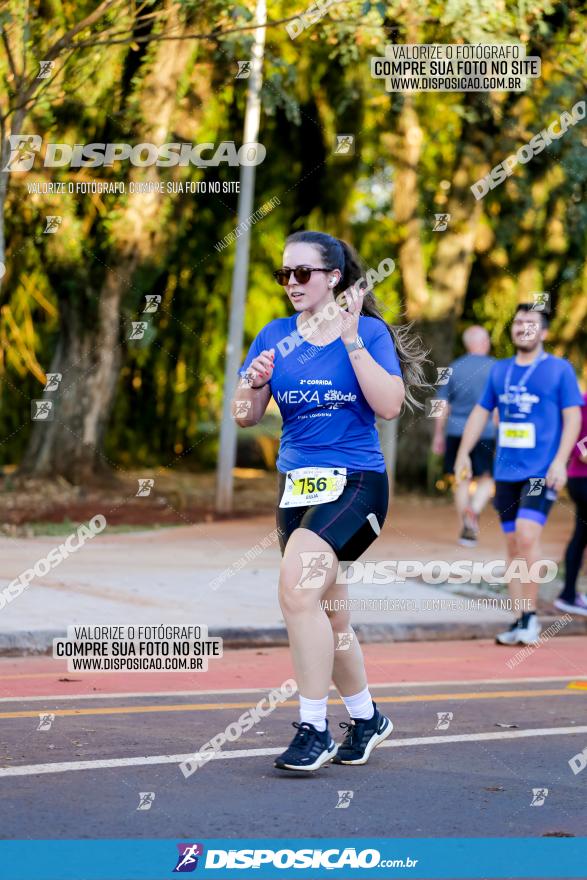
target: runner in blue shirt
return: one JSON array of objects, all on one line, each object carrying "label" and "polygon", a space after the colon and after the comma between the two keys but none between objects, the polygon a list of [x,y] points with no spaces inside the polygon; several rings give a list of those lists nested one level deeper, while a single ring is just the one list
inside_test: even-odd
[{"label": "runner in blue shirt", "polygon": [[[423,373],[424,352],[406,327],[389,327],[381,317],[355,251],[348,244],[322,232],[301,231],[290,236],[286,243],[282,267],[273,274],[286,291],[295,314],[266,324],[253,342],[240,372],[242,378],[233,403],[233,415],[242,428],[256,424],[262,417],[272,394],[282,414],[283,428],[277,466],[279,474],[277,520],[282,556],[278,596],[287,627],[300,700],[300,722],[290,747],[274,762],[279,769],[311,772],[332,759],[341,764],[365,764],[373,748],[390,735],[393,725],[374,705],[367,684],[362,652],[350,623],[348,586],[337,583],[338,561],[354,561],[374,542],[385,521],[388,504],[388,481],[374,418],[396,419],[405,400],[410,409],[416,402],[413,389],[428,387]],[[342,745],[334,743],[326,721],[328,693],[331,679],[339,691],[351,717]]]},{"label": "runner in blue shirt", "polygon": [[[455,464],[456,478],[466,478],[471,472],[470,454],[494,408],[498,408],[499,418],[498,444],[494,468],[496,487],[494,505],[499,514],[507,542],[508,564],[517,558],[525,561],[528,570],[541,559],[540,537],[551,506],[566,482],[566,464],[580,431],[582,398],[573,368],[567,360],[545,353],[543,346],[548,330],[548,316],[531,305],[523,304],[518,307],[512,326],[512,337],[516,350],[515,357],[499,361],[493,367],[481,398],[468,419]],[[538,587],[530,575],[525,579],[511,578],[509,587],[513,608],[527,607],[507,632],[499,634],[496,638],[499,644],[532,644],[538,641],[541,629],[535,613]]]},{"label": "runner in blue shirt", "polygon": [[[454,474],[454,465],[466,421],[484,388],[490,371],[496,359],[489,356],[491,342],[487,330],[478,324],[467,328],[463,334],[463,343],[467,353],[450,363],[448,381],[438,387],[437,398],[446,402],[440,417],[435,419],[432,449],[435,454],[444,454],[444,474]],[[479,516],[494,492],[492,473],[495,448],[495,426],[489,420],[478,443],[471,453],[473,481],[464,480],[454,481],[454,501],[462,528],[458,542],[465,546],[476,546],[479,532]]]}]

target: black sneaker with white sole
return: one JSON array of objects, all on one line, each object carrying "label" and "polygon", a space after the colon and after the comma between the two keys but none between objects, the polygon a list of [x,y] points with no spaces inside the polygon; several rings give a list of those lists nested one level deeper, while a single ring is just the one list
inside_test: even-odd
[{"label": "black sneaker with white sole", "polygon": [[477,545],[479,530],[479,517],[468,507],[464,514],[463,521],[463,526],[461,534],[459,538],[459,544],[473,547]]},{"label": "black sneaker with white sole", "polygon": [[391,720],[378,711],[374,702],[374,716],[370,719],[351,719],[351,723],[342,722],[339,726],[348,730],[334,760],[334,763],[358,765],[367,763],[372,750],[391,734],[393,727]]},{"label": "black sneaker with white sole", "polygon": [[513,645],[522,644],[526,645],[539,644],[541,630],[541,626],[536,616],[535,612],[525,612],[520,619],[515,622],[508,630],[496,636],[496,643],[504,645]]},{"label": "black sneaker with white sole", "polygon": [[327,721],[325,731],[319,731],[311,724],[307,722],[293,722],[293,726],[297,728],[297,732],[287,750],[275,760],[274,766],[279,769],[298,771],[312,771],[316,770],[331,760],[337,754],[337,746],[330,734]]},{"label": "black sneaker with white sole", "polygon": [[478,532],[466,525],[463,528],[459,537],[459,544],[463,546],[473,547],[477,546],[478,540]]}]

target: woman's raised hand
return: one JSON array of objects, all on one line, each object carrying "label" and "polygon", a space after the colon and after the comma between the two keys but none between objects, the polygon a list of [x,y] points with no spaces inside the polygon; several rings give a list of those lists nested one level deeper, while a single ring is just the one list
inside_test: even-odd
[{"label": "woman's raised hand", "polygon": [[249,375],[249,386],[255,388],[261,388],[270,381],[274,367],[274,349],[262,351],[259,355],[252,360],[248,367],[245,375]]}]

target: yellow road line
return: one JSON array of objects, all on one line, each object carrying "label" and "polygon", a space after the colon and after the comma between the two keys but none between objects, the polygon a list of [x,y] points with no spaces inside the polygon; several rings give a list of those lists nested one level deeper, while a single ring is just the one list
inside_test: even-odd
[{"label": "yellow road line", "polygon": [[[60,709],[50,710],[57,716],[106,715],[222,710],[235,709],[249,709],[255,703],[247,702],[205,703],[152,706],[127,706],[74,709]],[[398,696],[378,697],[377,703],[403,703],[451,700],[512,699],[523,697],[557,696],[561,695],[572,696],[568,688],[563,689],[520,690],[504,691],[440,693]],[[0,712],[0,719],[9,718],[38,718],[40,711]],[[297,700],[289,700],[279,704],[283,706],[297,706]],[[329,699],[329,705],[343,704],[341,699]]]}]

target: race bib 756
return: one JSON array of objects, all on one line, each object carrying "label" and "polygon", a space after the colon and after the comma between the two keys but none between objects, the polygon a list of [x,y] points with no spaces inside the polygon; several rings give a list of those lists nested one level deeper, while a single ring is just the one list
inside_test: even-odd
[{"label": "race bib 756", "polygon": [[335,500],[341,495],[346,483],[346,468],[329,468],[311,467],[309,468],[298,468],[287,473],[284,490],[280,503],[281,508],[301,506],[310,506]]}]

